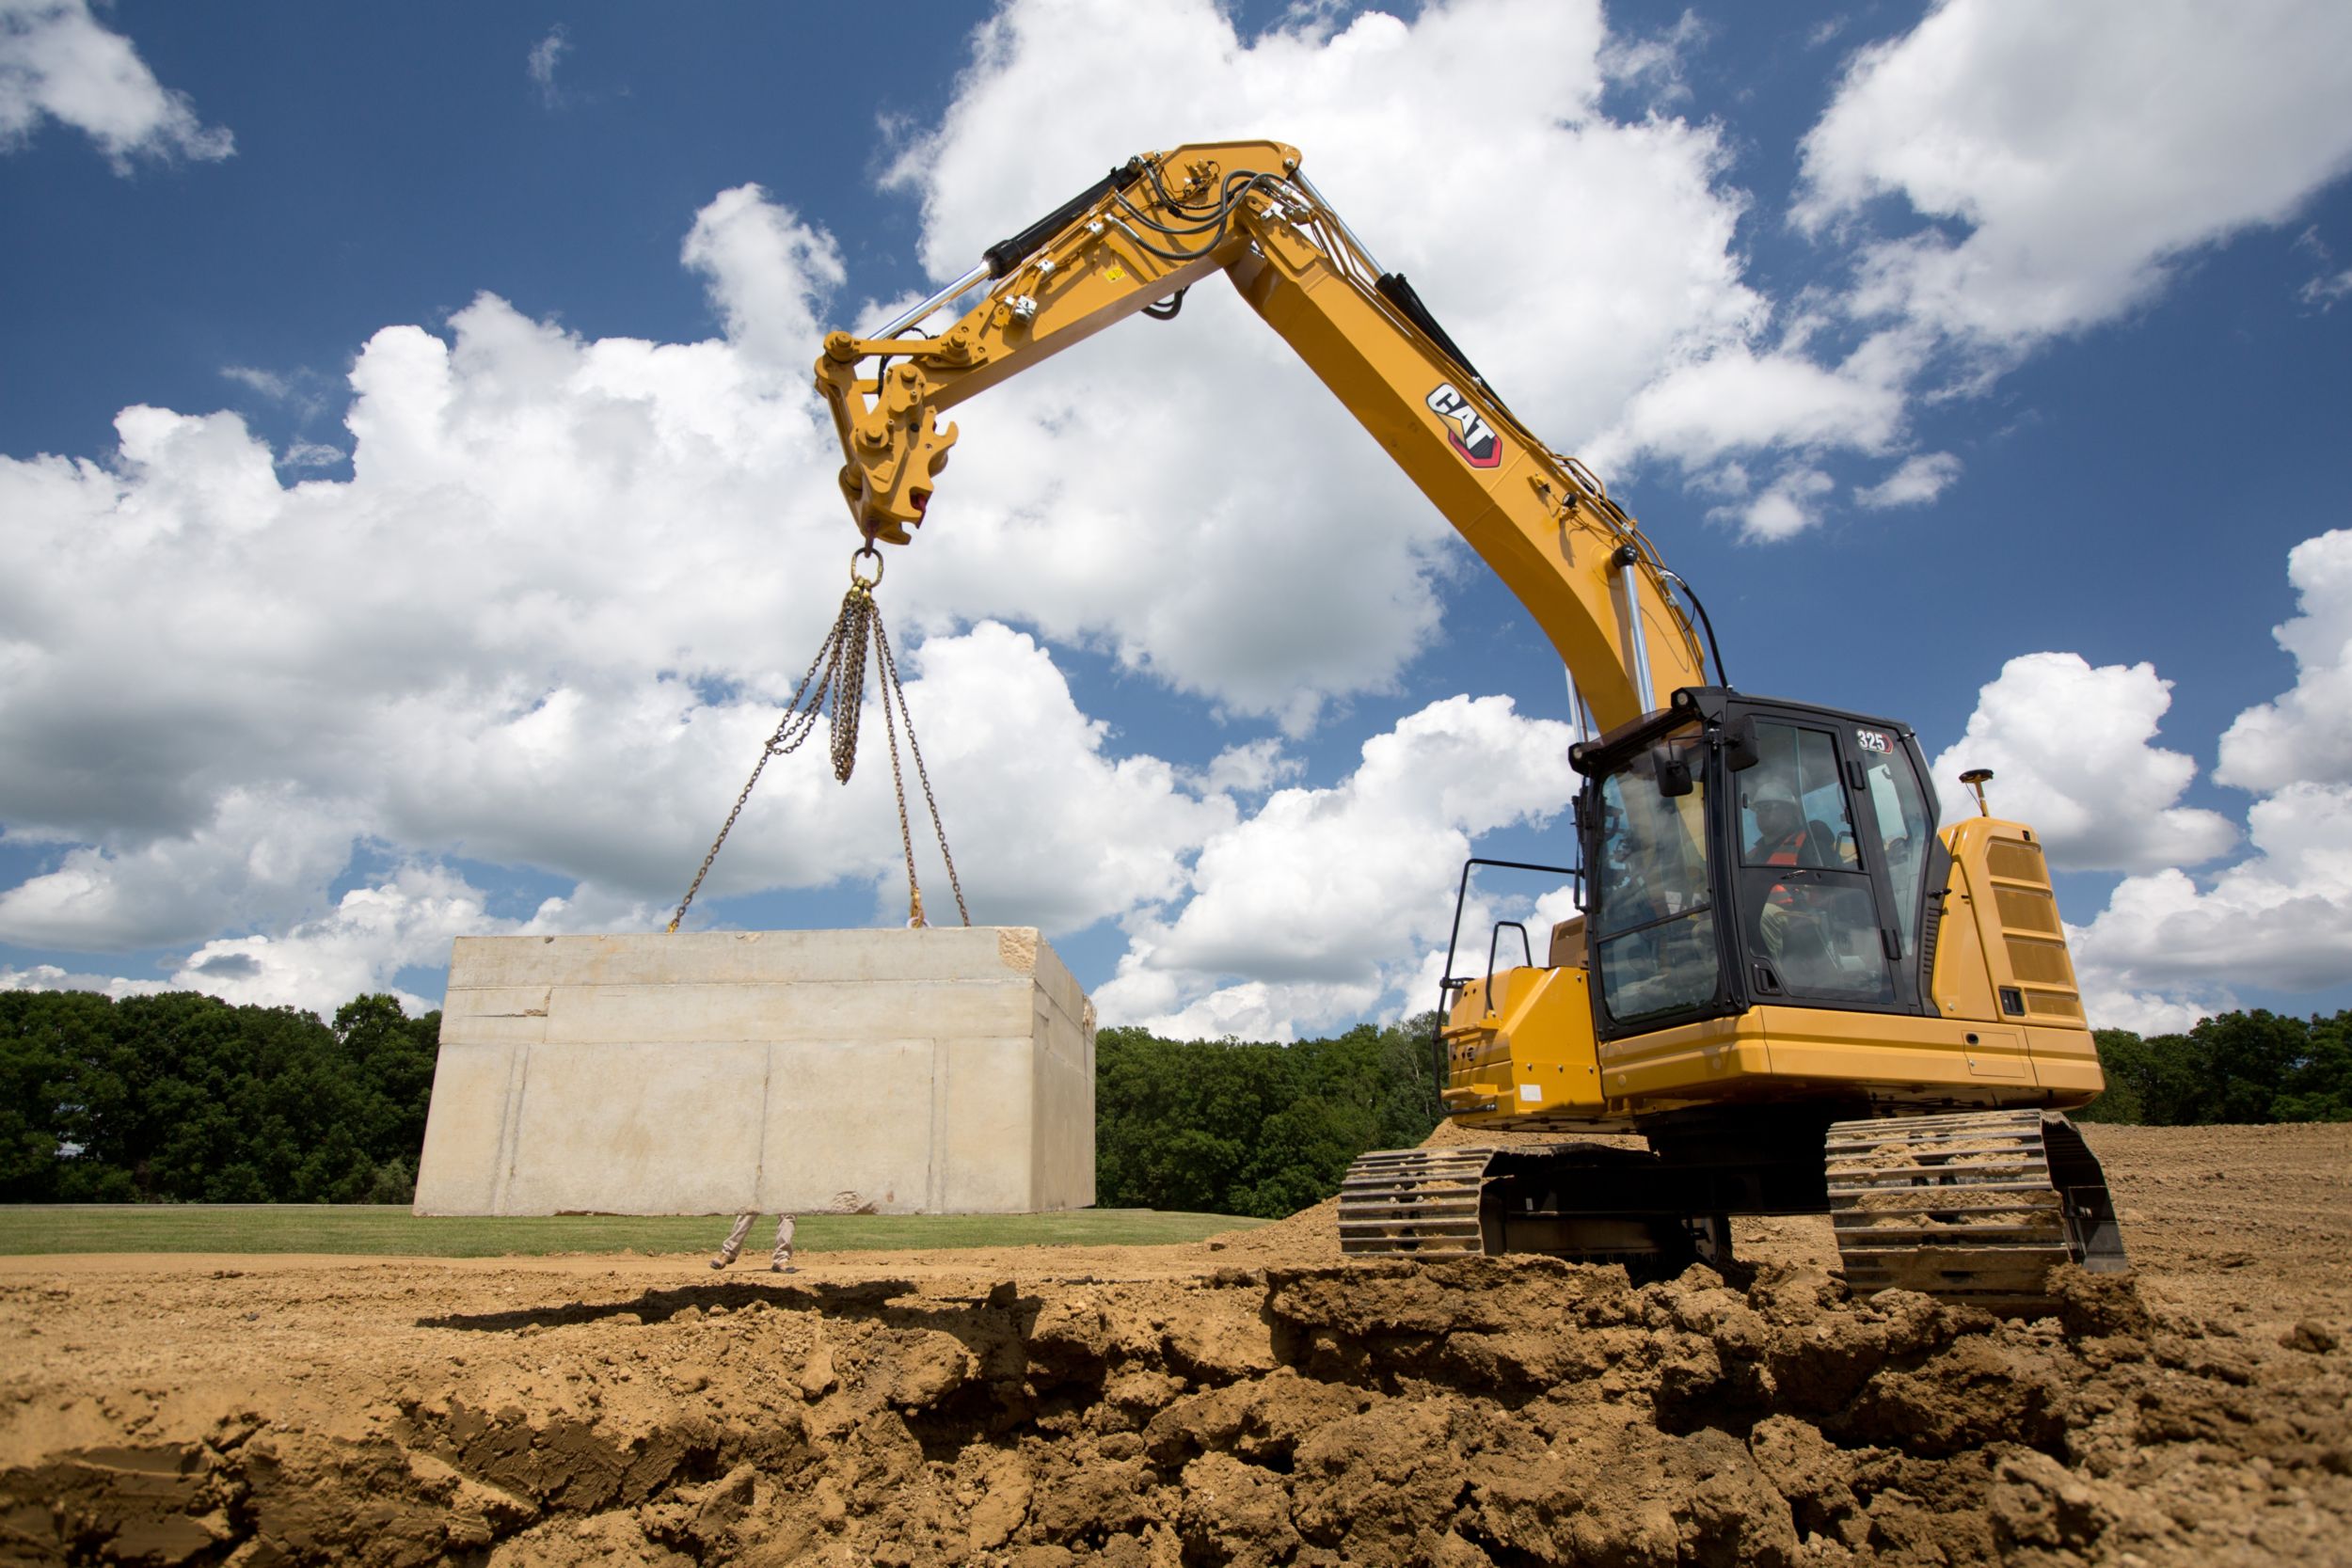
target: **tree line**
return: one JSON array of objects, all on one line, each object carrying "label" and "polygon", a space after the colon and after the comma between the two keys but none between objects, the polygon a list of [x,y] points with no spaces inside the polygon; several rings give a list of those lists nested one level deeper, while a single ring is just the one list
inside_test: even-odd
[{"label": "tree line", "polygon": [[230,1005],[197,992],[110,999],[94,993],[0,991],[0,1199],[13,1201],[407,1202],[412,1195],[438,1041],[439,1013],[410,1020],[389,995],[363,995],[338,1009],[331,1023],[298,1009]]},{"label": "tree line", "polygon": [[[190,992],[112,1000],[95,993],[0,991],[0,1201],[407,1202],[413,1189],[438,1039],[439,1013],[410,1019],[388,994],[358,997],[326,1021],[296,1009],[236,1006]],[[1289,1045],[1166,1040],[1136,1028],[1103,1029],[1097,1042],[1097,1189],[1101,1205],[1279,1217],[1329,1196],[1359,1152],[1418,1144],[1438,1121],[1428,1042],[1430,1015]],[[2211,1017],[2183,1035],[2096,1034],[2108,1091],[2078,1117],[2085,1120],[2168,1125],[2352,1119],[2352,1011],[2305,1019],[2256,1010]]]},{"label": "tree line", "polygon": [[2074,1116],[2083,1120],[2152,1125],[2249,1124],[2352,1120],[2352,1010],[2307,1018],[2252,1009],[2205,1018],[2187,1032],[2145,1037],[2121,1030],[2100,1030],[2094,1035],[2107,1087],[2099,1100]]},{"label": "tree line", "polygon": [[1101,1205],[1281,1218],[1335,1194],[1350,1163],[1365,1149],[1417,1146],[1438,1122],[1430,1044],[1431,1014],[1384,1028],[1363,1024],[1339,1037],[1287,1045],[1169,1041],[1136,1028],[1102,1029],[1097,1037],[1096,1144],[1098,1201]]}]

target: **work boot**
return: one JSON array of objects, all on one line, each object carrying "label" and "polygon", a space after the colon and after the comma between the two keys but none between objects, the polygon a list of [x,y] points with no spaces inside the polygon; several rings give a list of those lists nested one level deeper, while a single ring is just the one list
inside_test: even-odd
[{"label": "work boot", "polygon": [[713,1270],[723,1270],[732,1264],[738,1258],[755,1215],[750,1212],[739,1215],[717,1253],[709,1262]]}]

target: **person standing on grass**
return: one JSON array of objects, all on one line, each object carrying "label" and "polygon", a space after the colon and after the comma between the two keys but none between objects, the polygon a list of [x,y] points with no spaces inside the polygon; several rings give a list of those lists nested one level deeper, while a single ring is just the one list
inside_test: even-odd
[{"label": "person standing on grass", "polygon": [[[716,1256],[710,1259],[710,1268],[723,1271],[735,1262],[757,1215],[757,1212],[745,1212],[739,1215]],[[791,1262],[796,1218],[788,1212],[779,1215],[770,1271],[785,1274],[798,1272]]]}]

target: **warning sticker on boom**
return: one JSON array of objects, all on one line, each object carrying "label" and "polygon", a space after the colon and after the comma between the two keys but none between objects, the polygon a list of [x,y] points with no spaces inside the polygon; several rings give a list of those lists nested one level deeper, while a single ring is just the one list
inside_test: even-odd
[{"label": "warning sticker on boom", "polygon": [[1491,469],[1500,464],[1502,448],[1498,435],[1478,413],[1472,404],[1450,383],[1441,383],[1426,397],[1426,405],[1453,427],[1447,431],[1448,442],[1470,467]]}]

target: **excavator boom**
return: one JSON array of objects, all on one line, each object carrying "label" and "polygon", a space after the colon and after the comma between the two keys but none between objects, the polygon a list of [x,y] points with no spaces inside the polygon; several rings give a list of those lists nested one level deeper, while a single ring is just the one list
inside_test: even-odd
[{"label": "excavator boom", "polygon": [[1028,230],[991,249],[986,266],[1000,269],[994,286],[939,336],[828,337],[816,374],[844,444],[843,493],[867,538],[904,544],[920,524],[959,432],[937,421],[958,404],[1133,315],[1172,309],[1192,285],[1220,272],[1381,445],[1527,608],[1558,651],[1601,728],[1640,718],[1677,687],[1707,684],[1699,630],[1671,594],[1672,578],[1636,524],[1581,463],[1551,451],[1509,412],[1399,275],[1382,272],[1301,172],[1297,151],[1276,142],[1192,145],[1135,159]]}]

